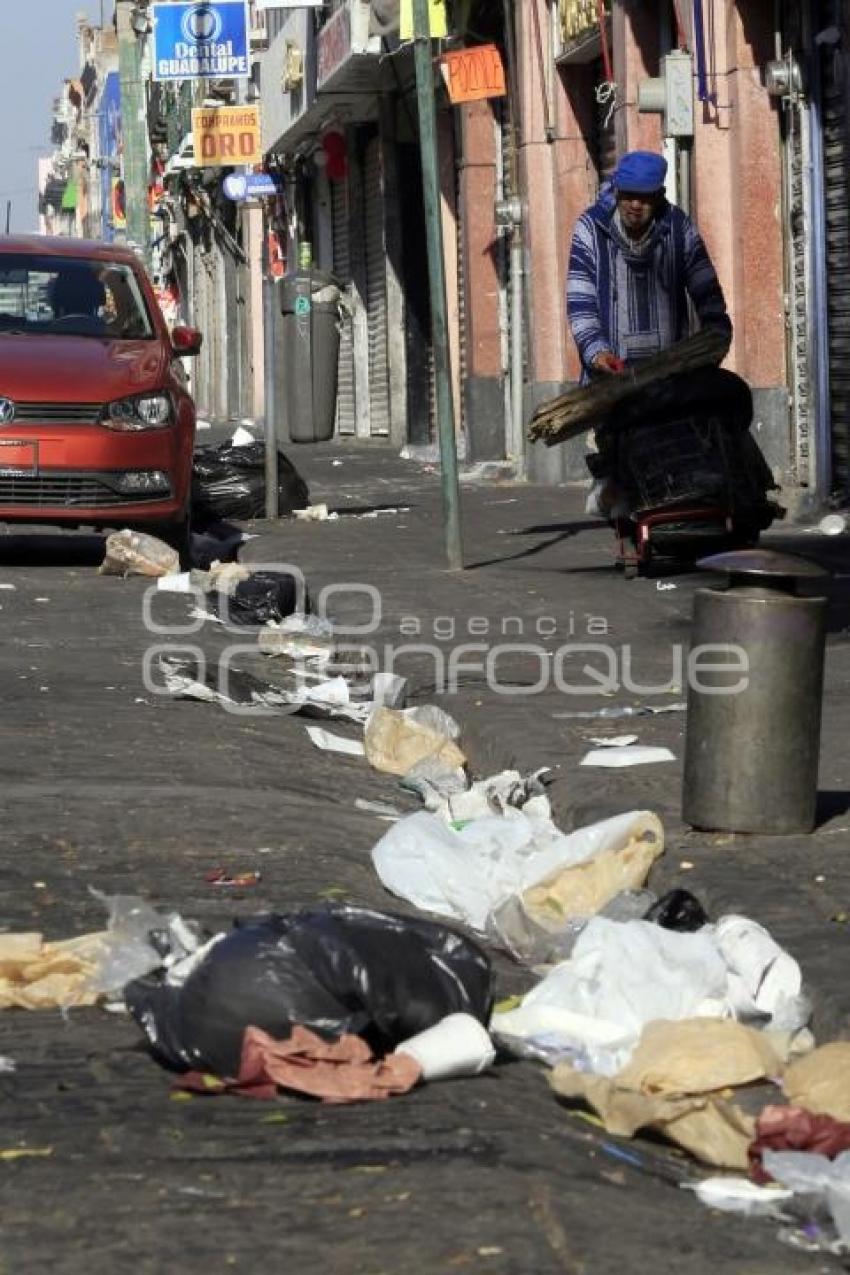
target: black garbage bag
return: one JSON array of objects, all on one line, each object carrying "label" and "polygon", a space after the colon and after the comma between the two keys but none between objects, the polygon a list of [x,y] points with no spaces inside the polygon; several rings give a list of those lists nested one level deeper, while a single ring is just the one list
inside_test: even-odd
[{"label": "black garbage bag", "polygon": [[[193,463],[192,503],[194,516],[199,520],[232,518],[248,520],[265,517],[265,445],[261,440],[242,446],[227,443],[220,446],[196,449]],[[310,504],[307,484],[283,452],[278,451],[279,513],[286,514]]]},{"label": "black garbage bag", "polygon": [[429,921],[343,905],[267,916],[240,925],[213,945],[180,986],[173,975],[148,976],[130,983],[124,989],[126,1004],[160,1059],[178,1069],[203,1069],[224,1077],[238,1075],[243,1035],[247,1026],[257,1026],[277,1039],[285,1039],[297,1023],[332,1038],[348,1032],[362,1037],[379,1056],[453,1012],[467,1012],[486,1025],[492,1006],[491,969],[488,957],[475,943],[451,929]]},{"label": "black garbage bag", "polygon": [[208,594],[207,598],[214,612],[231,623],[248,626],[264,626],[269,621],[278,622],[298,610],[308,611],[309,601],[305,591],[291,574],[283,572],[261,572],[257,571],[236,584],[232,591],[224,596],[217,592]]},{"label": "black garbage bag", "polygon": [[709,918],[702,905],[693,894],[683,888],[676,888],[663,895],[651,908],[644,919],[663,928],[683,932],[695,932],[710,922]]}]

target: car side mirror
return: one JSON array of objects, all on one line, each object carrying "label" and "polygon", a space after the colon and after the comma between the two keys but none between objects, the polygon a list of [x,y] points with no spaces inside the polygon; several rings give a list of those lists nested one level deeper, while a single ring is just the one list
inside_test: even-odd
[{"label": "car side mirror", "polygon": [[185,326],[175,326],[171,333],[172,348],[177,356],[194,356],[200,352],[203,340],[203,335],[199,330]]}]

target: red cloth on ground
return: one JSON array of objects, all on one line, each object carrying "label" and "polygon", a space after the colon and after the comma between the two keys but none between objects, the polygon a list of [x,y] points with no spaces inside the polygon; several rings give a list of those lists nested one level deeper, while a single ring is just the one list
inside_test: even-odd
[{"label": "red cloth on ground", "polygon": [[380,1060],[375,1059],[365,1041],[354,1035],[344,1035],[329,1043],[301,1025],[296,1025],[288,1040],[279,1041],[254,1026],[244,1031],[239,1077],[223,1079],[199,1072],[188,1072],[175,1082],[176,1087],[206,1094],[233,1092],[249,1097],[268,1099],[275,1096],[278,1087],[296,1091],[336,1104],[368,1100],[380,1100],[409,1091],[421,1077],[421,1067],[411,1056],[393,1053]]},{"label": "red cloth on ground", "polygon": [[773,1181],[763,1168],[762,1153],[767,1149],[778,1151],[787,1150],[812,1152],[833,1159],[843,1151],[850,1148],[850,1123],[840,1122],[829,1116],[813,1114],[799,1107],[771,1105],[764,1108],[756,1122],[756,1138],[749,1148],[750,1172],[754,1182],[765,1184]]}]

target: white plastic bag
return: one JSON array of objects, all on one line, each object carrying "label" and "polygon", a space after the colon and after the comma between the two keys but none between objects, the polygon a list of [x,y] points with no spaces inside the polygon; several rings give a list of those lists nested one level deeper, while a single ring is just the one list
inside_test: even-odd
[{"label": "white plastic bag", "polygon": [[723,1017],[727,979],[727,968],[711,936],[703,932],[687,933],[668,931],[645,921],[616,922],[599,916],[589,921],[576,942],[571,959],[555,967],[524,999],[519,1008],[493,1017],[491,1031],[527,1039],[540,1031],[561,1036],[567,1049],[603,1049],[603,1055],[590,1063],[591,1069],[610,1076],[626,1064],[646,1024],[657,1019],[679,1020],[698,1016]]},{"label": "white plastic bag", "polygon": [[727,915],[719,919],[715,927],[715,936],[718,947],[729,969],[729,1000],[738,1017],[762,1014],[770,1015],[772,1028],[794,1032],[806,1024],[810,1016],[810,1004],[802,992],[802,974],[798,963],[778,945],[765,928],[747,917],[736,915]]},{"label": "white plastic bag", "polygon": [[812,1197],[827,1204],[840,1239],[846,1245],[850,1246],[850,1151],[843,1152],[833,1161],[822,1155],[806,1152],[783,1151],[778,1152],[767,1149],[763,1153],[763,1167],[774,1181],[798,1194]]},{"label": "white plastic bag", "polygon": [[549,819],[534,817],[508,806],[504,814],[473,820],[457,832],[439,816],[421,811],[398,822],[379,840],[371,855],[383,886],[421,909],[462,921],[483,933],[489,913],[506,899],[547,878],[551,873],[628,841],[636,825],[648,820],[659,823],[649,812],[629,812],[565,835]]}]

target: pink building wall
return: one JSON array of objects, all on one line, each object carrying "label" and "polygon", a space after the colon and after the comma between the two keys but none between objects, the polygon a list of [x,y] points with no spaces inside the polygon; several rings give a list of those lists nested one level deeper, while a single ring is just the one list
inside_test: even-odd
[{"label": "pink building wall", "polygon": [[[778,386],[785,381],[784,277],[781,214],[781,143],[776,111],[761,82],[761,68],[772,55],[772,7],[756,0],[724,5],[726,17],[707,38],[716,74],[709,86],[718,92],[717,108],[696,104],[692,213],[715,263],[736,329],[729,363],[755,387]],[[521,178],[528,202],[526,229],[530,370],[536,382],[568,381],[577,375],[577,357],[564,318],[564,294],[570,235],[576,219],[595,195],[595,176],[587,151],[595,102],[590,68],[569,64],[555,71],[552,86],[556,140],[547,143],[544,130],[544,89],[537,52],[532,6],[537,5],[540,28],[546,31],[547,7],[543,0],[530,0],[520,8],[519,61],[521,128]],[[636,109],[639,82],[659,73],[659,5],[616,4],[612,21],[614,72],[620,90],[616,121],[618,152],[636,148],[661,150],[661,118]]]}]

